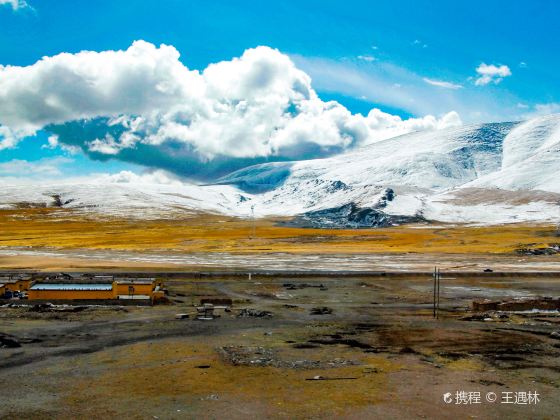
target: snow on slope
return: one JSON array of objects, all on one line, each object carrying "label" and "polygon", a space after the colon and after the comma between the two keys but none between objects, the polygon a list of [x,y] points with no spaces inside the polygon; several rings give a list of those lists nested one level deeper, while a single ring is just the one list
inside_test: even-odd
[{"label": "snow on slope", "polygon": [[175,217],[180,214],[189,214],[200,212],[220,213],[238,215],[235,211],[236,204],[244,199],[241,192],[231,186],[213,186],[203,187],[192,185],[172,185],[150,184],[138,182],[118,183],[99,180],[88,183],[52,185],[20,186],[3,186],[0,204],[0,208],[36,206],[44,205],[49,206],[54,205],[57,195],[63,207],[90,213],[101,213],[139,218]]},{"label": "snow on slope", "polygon": [[430,131],[409,134],[378,142],[351,152],[329,158],[289,163],[274,163],[257,165],[237,171],[221,179],[222,183],[235,183],[242,186],[257,187],[259,183],[277,186],[283,182],[294,183],[317,178],[340,181],[352,185],[376,185],[413,186],[421,188],[437,189],[448,188],[461,185],[500,168],[502,155],[502,142],[507,133],[514,127],[515,123],[501,123],[499,124],[487,124],[442,130],[436,132]]},{"label": "snow on slope", "polygon": [[554,114],[534,119],[526,122],[513,129],[505,138],[503,148],[504,152],[501,169],[475,180],[464,187],[479,187],[486,188],[493,187],[514,190],[542,190],[560,193],[560,118],[558,114]]},{"label": "snow on slope", "polygon": [[[295,214],[340,206],[352,202],[363,207],[375,206],[386,187],[396,191],[396,197],[383,210],[387,214],[413,216],[421,215],[427,219],[449,222],[501,223],[521,221],[549,221],[558,219],[560,211],[557,206],[560,196],[537,194],[536,190],[560,192],[560,115],[537,118],[523,123],[504,123],[484,124],[431,132],[413,133],[379,142],[352,152],[326,159],[288,163],[261,164],[237,171],[223,178],[220,182],[236,184],[245,189],[273,189],[260,195],[257,206],[262,214]],[[477,188],[482,188],[487,194],[478,194],[476,201],[472,196]],[[533,191],[532,195],[525,194],[523,201],[518,200],[523,191]],[[495,189],[509,190],[498,194]]]},{"label": "snow on slope", "polygon": [[[557,221],[560,211],[557,204],[560,199],[560,115],[556,114],[519,123],[482,124],[444,130],[413,133],[375,143],[348,153],[329,158],[294,162],[279,162],[250,166],[217,180],[216,185],[199,186],[180,183],[162,184],[136,176],[124,184],[111,177],[83,184],[3,187],[0,199],[0,206],[10,206],[23,202],[51,203],[53,195],[58,194],[64,206],[89,211],[140,217],[174,217],[178,214],[201,211],[249,217],[253,211],[256,216],[291,215],[336,208],[352,203],[360,208],[373,208],[390,215],[417,216],[444,222],[487,223],[504,223],[520,221]],[[396,194],[391,200],[385,200],[388,188]]]}]

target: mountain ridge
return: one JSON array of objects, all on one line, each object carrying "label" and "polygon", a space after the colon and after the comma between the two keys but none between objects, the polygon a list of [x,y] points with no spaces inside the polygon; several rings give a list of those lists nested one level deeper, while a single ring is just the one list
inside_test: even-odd
[{"label": "mountain ridge", "polygon": [[[0,201],[1,208],[15,208],[24,203],[52,205],[52,195],[58,195],[63,207],[94,213],[127,214],[131,217],[170,217],[199,211],[246,217],[285,216],[303,216],[308,219],[318,214],[328,226],[329,221],[324,219],[332,208],[339,227],[357,226],[350,220],[348,226],[340,223],[340,214],[359,214],[363,208],[369,216],[365,220],[393,220],[397,223],[424,220],[437,222],[493,224],[499,223],[556,221],[560,215],[558,203],[560,199],[560,114],[553,114],[521,122],[488,123],[431,131],[415,132],[373,143],[336,156],[321,159],[257,164],[235,171],[208,185],[195,185],[178,182],[161,183],[150,181],[136,175],[123,179],[114,176],[82,184],[19,186],[5,186]],[[367,222],[356,227],[375,227],[375,222]],[[393,199],[386,201],[387,190],[392,191]]]}]

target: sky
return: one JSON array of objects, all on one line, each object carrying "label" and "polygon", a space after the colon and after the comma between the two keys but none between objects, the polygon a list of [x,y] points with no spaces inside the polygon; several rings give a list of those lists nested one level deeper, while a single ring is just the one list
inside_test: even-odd
[{"label": "sky", "polygon": [[410,131],[444,128],[461,124],[526,119],[536,115],[560,111],[560,56],[556,53],[560,40],[560,4],[555,1],[343,1],[164,1],[128,1],[0,0],[0,105],[0,178],[7,180],[84,177],[94,174],[161,169],[197,181],[211,180],[253,163],[324,157]]}]

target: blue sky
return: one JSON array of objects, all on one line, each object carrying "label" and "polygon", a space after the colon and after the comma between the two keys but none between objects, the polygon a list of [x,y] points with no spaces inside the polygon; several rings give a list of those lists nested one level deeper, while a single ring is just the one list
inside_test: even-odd
[{"label": "blue sky", "polygon": [[[246,49],[265,44],[289,55],[298,67],[311,76],[313,86],[322,100],[336,100],[354,113],[366,114],[373,106],[405,118],[457,111],[464,123],[517,119],[539,112],[560,111],[560,80],[558,46],[560,42],[560,3],[553,1],[353,1],[291,1],[273,2],[251,1],[105,1],[27,0],[27,7],[20,2],[21,7],[15,8],[10,4],[0,4],[0,65],[30,66],[42,57],[85,50],[99,51],[127,49],[135,39],[174,46],[181,54],[181,62],[189,68],[202,70],[210,64],[242,55]],[[81,152],[70,154],[67,149],[44,147],[48,135],[40,131],[36,139],[25,139],[14,148],[0,150],[0,162],[17,160],[39,161],[67,155],[63,175],[72,176],[92,172],[112,172],[123,169],[141,170],[141,166],[113,159],[98,161],[88,158]],[[489,81],[477,83],[483,73],[475,71],[483,63],[496,68],[507,65],[507,70],[492,70]]]}]

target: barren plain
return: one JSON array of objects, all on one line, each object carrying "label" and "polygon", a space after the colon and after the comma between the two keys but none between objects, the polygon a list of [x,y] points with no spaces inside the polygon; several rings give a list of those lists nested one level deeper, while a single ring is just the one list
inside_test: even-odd
[{"label": "barren plain", "polygon": [[[80,312],[36,311],[24,305],[1,309],[2,332],[18,338],[22,347],[0,350],[0,389],[3,418],[125,417],[130,418],[260,418],[323,418],[327,417],[360,418],[390,417],[397,418],[466,418],[470,417],[555,418],[560,386],[560,341],[550,335],[560,327],[559,313],[514,313],[471,318],[470,302],[481,296],[503,297],[557,294],[560,290],[559,276],[486,278],[467,277],[442,280],[441,314],[437,320],[432,317],[430,277],[418,276],[393,277],[295,278],[269,277],[196,279],[189,277],[167,281],[172,305],[149,307],[91,307]],[[539,404],[519,405],[486,402],[469,405],[445,404],[442,397],[446,392],[488,392],[538,392]],[[211,321],[194,321],[194,307],[204,295],[233,298],[232,310]],[[240,316],[244,308],[254,309],[255,316]],[[175,319],[175,313],[188,313],[189,319]]]}]

